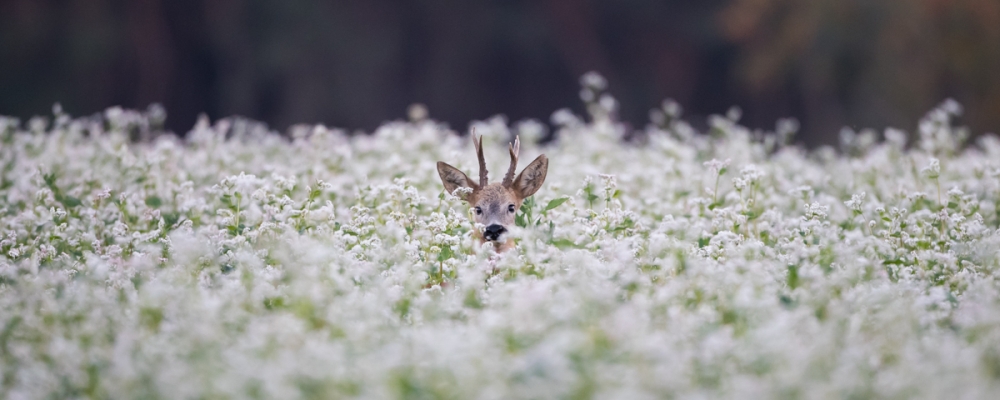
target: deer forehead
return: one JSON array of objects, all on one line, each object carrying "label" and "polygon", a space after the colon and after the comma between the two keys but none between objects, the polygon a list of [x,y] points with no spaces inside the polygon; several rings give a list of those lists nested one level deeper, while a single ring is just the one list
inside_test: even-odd
[{"label": "deer forehead", "polygon": [[498,183],[494,183],[478,190],[473,199],[473,205],[488,204],[499,204],[503,205],[510,204],[516,204],[520,202],[513,190]]}]

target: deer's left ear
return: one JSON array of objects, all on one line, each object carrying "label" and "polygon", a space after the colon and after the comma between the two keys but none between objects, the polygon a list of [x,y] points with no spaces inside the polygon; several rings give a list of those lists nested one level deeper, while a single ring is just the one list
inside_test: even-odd
[{"label": "deer's left ear", "polygon": [[512,186],[520,198],[524,199],[534,194],[543,184],[547,174],[548,162],[547,158],[544,154],[539,156],[526,167],[515,179]]}]

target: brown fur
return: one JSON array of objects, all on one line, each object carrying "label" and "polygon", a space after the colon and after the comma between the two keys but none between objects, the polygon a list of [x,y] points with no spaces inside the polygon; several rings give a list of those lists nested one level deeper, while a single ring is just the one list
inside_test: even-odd
[{"label": "brown fur", "polygon": [[[515,216],[525,199],[535,193],[542,185],[547,174],[548,160],[544,154],[539,156],[513,179],[512,175],[516,167],[519,143],[519,139],[510,147],[511,159],[511,167],[503,183],[486,184],[482,186],[471,179],[464,173],[454,167],[443,162],[437,162],[437,169],[447,192],[452,193],[459,187],[472,188],[472,193],[462,198],[474,209],[474,222],[484,225],[499,224],[509,231],[514,226]],[[494,243],[498,251],[505,251],[514,248],[514,240],[501,240]],[[473,134],[473,139],[480,161],[481,169],[485,166],[481,149],[481,139],[477,142]],[[482,233],[477,229],[474,235],[482,243],[487,242]],[[484,168],[480,172],[481,182],[486,180],[486,172]],[[510,212],[512,205],[514,211]]]}]

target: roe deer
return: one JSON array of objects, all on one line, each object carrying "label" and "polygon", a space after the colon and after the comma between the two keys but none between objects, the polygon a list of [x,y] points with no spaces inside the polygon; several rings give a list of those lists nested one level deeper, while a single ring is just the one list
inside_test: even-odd
[{"label": "roe deer", "polygon": [[454,193],[457,188],[470,188],[471,192],[460,197],[475,209],[474,222],[486,227],[481,233],[477,228],[475,236],[481,243],[492,242],[498,252],[509,250],[514,247],[513,241],[508,239],[506,234],[515,221],[515,214],[524,200],[534,194],[541,186],[546,178],[548,161],[544,154],[540,155],[515,177],[519,151],[519,136],[509,147],[511,160],[509,168],[502,182],[489,184],[482,146],[482,136],[478,137],[473,133],[472,140],[477,153],[479,164],[479,180],[478,184],[458,169],[444,162],[437,162],[437,169],[447,192]]}]

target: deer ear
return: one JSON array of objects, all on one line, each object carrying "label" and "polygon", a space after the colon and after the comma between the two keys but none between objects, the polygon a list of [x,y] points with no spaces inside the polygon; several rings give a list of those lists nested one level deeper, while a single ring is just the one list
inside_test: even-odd
[{"label": "deer ear", "polygon": [[544,154],[539,156],[526,167],[514,180],[512,187],[521,199],[527,198],[535,193],[542,185],[547,175],[548,159]]},{"label": "deer ear", "polygon": [[[467,175],[456,168],[444,162],[437,162],[437,168],[438,172],[447,192],[450,193],[454,193],[455,189],[462,187],[474,189],[478,189],[478,185],[473,182]],[[463,196],[463,200],[467,200],[467,196]]]}]

